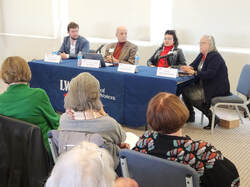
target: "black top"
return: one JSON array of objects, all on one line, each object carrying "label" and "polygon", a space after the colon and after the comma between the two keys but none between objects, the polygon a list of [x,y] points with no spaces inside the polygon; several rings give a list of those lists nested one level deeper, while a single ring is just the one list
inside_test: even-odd
[{"label": "black top", "polygon": [[[196,77],[196,81],[201,80],[202,80],[205,96],[206,102],[210,104],[211,100],[213,97],[222,96],[226,96],[230,95],[230,86],[228,78],[228,74],[227,67],[224,60],[220,54],[216,51],[213,51],[208,53],[205,59],[204,64],[201,70],[201,71],[198,72]],[[198,56],[190,65],[191,66],[197,71],[198,66],[201,60],[203,55],[200,53]]]},{"label": "black top", "polygon": [[[173,48],[171,51],[171,53],[168,57],[167,55],[167,61],[170,67],[171,66],[173,68],[179,68],[179,66],[184,65],[186,65],[186,63],[184,55],[181,49],[177,48]],[[162,51],[164,47],[163,45],[157,49],[153,55],[147,62],[147,64],[148,66],[153,65],[157,66],[158,64],[159,58]]]},{"label": "black top", "polygon": [[140,152],[156,156],[165,159],[189,165],[197,171],[200,179],[201,186],[206,187],[234,187],[239,186],[240,181],[238,172],[236,168],[233,163],[224,157],[220,151],[216,150],[216,148],[210,144],[204,141],[194,141],[188,136],[184,137],[164,135],[154,131],[151,132],[147,131],[140,138],[136,145],[133,149]]}]

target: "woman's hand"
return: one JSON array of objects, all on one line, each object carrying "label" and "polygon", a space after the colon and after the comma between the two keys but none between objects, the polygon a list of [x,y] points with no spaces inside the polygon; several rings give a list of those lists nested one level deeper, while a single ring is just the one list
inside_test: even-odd
[{"label": "woman's hand", "polygon": [[130,149],[130,145],[127,143],[122,143],[118,146],[122,149]]},{"label": "woman's hand", "polygon": [[66,113],[72,121],[73,119],[74,121],[74,112],[70,109],[66,109]]},{"label": "woman's hand", "polygon": [[133,179],[129,178],[125,178],[119,177],[121,178],[116,179],[115,183],[115,187],[138,187],[138,183]]},{"label": "woman's hand", "polygon": [[100,114],[104,116],[108,114],[104,111],[103,106],[99,112]]},{"label": "woman's hand", "polygon": [[185,72],[189,73],[191,69],[192,71],[193,69],[193,67],[191,66],[181,66],[180,69],[184,72]]}]

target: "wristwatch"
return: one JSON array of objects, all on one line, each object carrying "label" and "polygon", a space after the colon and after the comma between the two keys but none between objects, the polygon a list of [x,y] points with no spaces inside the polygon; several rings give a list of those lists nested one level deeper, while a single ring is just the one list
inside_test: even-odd
[{"label": "wristwatch", "polygon": [[194,71],[194,75],[197,76],[197,71]]}]

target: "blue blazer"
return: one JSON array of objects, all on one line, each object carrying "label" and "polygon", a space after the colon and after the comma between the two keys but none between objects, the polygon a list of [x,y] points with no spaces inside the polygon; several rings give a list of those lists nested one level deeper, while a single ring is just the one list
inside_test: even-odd
[{"label": "blue blazer", "polygon": [[77,58],[77,53],[78,55],[79,51],[82,51],[82,55],[83,55],[89,52],[89,44],[88,39],[87,41],[84,37],[80,36],[77,39],[75,50],[75,54],[74,55],[70,54],[70,36],[66,36],[68,37],[65,37],[61,47],[59,51],[58,50],[58,54],[63,53],[63,52],[70,55],[69,58]]},{"label": "blue blazer", "polygon": [[[205,59],[205,61],[202,68],[200,72],[197,73],[196,80],[197,82],[200,78],[202,80],[204,89],[205,97],[207,103],[210,104],[212,98],[218,96],[226,96],[230,95],[230,86],[228,78],[228,74],[227,67],[224,60],[220,54],[216,51],[213,51],[208,53]],[[190,65],[191,66],[197,71],[198,66],[201,60],[203,55],[200,53],[198,56]]]}]

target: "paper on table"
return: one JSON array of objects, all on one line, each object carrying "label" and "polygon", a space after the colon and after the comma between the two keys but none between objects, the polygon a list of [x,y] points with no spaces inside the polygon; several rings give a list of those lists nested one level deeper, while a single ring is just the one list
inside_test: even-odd
[{"label": "paper on table", "polygon": [[106,63],[108,62],[105,63],[106,67],[110,66],[114,66],[114,64],[112,63]]},{"label": "paper on table", "polygon": [[125,143],[128,143],[130,145],[130,149],[134,148],[136,144],[136,143],[139,139],[139,137],[133,133],[131,132],[126,132],[126,138]]}]

